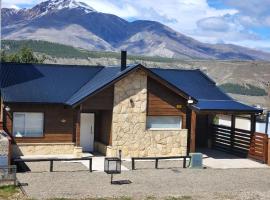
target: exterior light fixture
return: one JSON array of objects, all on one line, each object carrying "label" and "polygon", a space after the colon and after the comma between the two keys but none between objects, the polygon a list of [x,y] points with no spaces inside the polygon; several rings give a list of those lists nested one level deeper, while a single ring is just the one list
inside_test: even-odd
[{"label": "exterior light fixture", "polygon": [[194,103],[193,99],[190,98],[192,97],[189,97],[187,103],[189,104],[193,104]]},{"label": "exterior light fixture", "polygon": [[6,106],[5,109],[8,113],[10,110],[11,110],[9,106]]},{"label": "exterior light fixture", "polygon": [[106,173],[111,175],[111,184],[113,184],[113,174],[120,174],[121,172],[121,150],[119,150],[119,157],[106,157],[104,161],[104,172],[106,172]]},{"label": "exterior light fixture", "polygon": [[66,119],[61,119],[61,123],[66,123]]}]

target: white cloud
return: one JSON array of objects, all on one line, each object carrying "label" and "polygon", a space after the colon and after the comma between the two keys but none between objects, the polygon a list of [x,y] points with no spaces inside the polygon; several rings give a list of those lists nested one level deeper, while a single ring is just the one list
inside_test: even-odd
[{"label": "white cloud", "polygon": [[230,24],[222,17],[208,17],[210,18],[205,18],[198,21],[197,24],[200,29],[209,31],[208,30],[220,32],[228,31],[230,27]]}]

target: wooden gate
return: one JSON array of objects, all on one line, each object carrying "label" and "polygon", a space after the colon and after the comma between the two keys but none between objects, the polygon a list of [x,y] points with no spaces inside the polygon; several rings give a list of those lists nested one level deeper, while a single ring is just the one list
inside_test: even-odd
[{"label": "wooden gate", "polygon": [[248,155],[251,142],[251,138],[252,136],[250,131],[235,128],[233,129],[230,127],[225,126],[221,125],[212,125],[212,142],[213,148],[219,150],[227,152],[236,155],[240,157],[247,157]]},{"label": "wooden gate", "polygon": [[268,152],[268,135],[263,133],[256,133],[252,134],[251,131],[234,128],[229,127],[221,125],[212,125],[212,147],[215,149],[230,153],[236,155],[240,157],[247,157],[261,161],[265,164],[267,162]]},{"label": "wooden gate", "polygon": [[252,138],[250,147],[248,155],[249,158],[255,159],[264,162],[262,163],[267,163],[268,153],[268,135],[263,133],[254,133],[254,134]]}]

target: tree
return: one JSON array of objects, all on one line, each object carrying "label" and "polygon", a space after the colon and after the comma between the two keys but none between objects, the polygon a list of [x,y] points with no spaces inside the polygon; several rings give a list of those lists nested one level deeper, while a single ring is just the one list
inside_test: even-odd
[{"label": "tree", "polygon": [[46,58],[44,55],[42,58],[37,57],[30,48],[24,47],[19,51],[19,52],[8,55],[4,52],[6,51],[1,51],[1,62],[6,62],[23,63],[43,63]]}]

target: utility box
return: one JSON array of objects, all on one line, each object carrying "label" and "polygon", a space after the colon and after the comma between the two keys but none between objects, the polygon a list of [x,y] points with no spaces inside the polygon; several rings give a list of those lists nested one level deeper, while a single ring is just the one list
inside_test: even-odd
[{"label": "utility box", "polygon": [[202,153],[190,153],[191,159],[190,164],[190,168],[202,169],[203,168],[203,164],[202,160],[203,156]]}]

